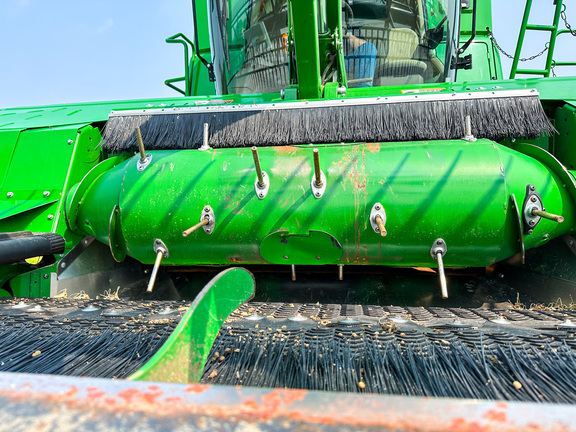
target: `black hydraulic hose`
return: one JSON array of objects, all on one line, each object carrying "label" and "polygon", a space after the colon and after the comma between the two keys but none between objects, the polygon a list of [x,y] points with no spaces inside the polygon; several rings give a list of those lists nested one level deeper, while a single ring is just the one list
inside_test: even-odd
[{"label": "black hydraulic hose", "polygon": [[0,234],[0,265],[15,263],[25,259],[40,256],[51,255],[64,252],[65,246],[65,241],[63,237],[57,234],[51,233],[45,233],[35,234],[27,232],[25,233],[16,233]]}]

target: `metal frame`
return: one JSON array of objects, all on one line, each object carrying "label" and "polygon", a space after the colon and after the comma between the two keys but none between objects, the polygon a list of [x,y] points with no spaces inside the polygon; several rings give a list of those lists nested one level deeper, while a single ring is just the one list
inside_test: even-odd
[{"label": "metal frame", "polygon": [[275,430],[356,431],[481,431],[576,431],[576,407],[572,405],[459,400],[455,399],[385,396],[370,394],[342,394],[316,391],[174,384],[23,374],[0,373],[0,414],[4,420],[3,425],[6,430],[32,430],[40,427],[46,431],[69,429],[73,425],[74,430],[106,431],[159,430],[238,430],[267,431]]}]

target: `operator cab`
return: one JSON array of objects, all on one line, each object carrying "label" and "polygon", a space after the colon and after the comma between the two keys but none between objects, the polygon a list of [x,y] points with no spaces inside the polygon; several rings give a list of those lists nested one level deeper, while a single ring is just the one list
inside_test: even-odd
[{"label": "operator cab", "polygon": [[[360,87],[399,85],[453,81],[455,77],[454,70],[449,66],[456,55],[460,6],[458,0],[342,0],[342,28],[345,72],[349,88]],[[289,57],[291,52],[289,9],[286,0],[212,0],[211,15],[211,38],[217,85],[221,93],[239,94],[276,92],[290,85]],[[320,33],[331,32],[323,21],[326,11],[325,1],[319,0],[318,27]],[[331,80],[339,79],[335,73]]]}]

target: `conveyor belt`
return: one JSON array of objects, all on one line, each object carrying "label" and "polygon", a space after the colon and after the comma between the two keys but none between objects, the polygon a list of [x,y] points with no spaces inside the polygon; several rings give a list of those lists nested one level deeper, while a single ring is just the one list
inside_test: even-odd
[{"label": "conveyor belt", "polygon": [[117,378],[125,378],[141,367],[167,339],[188,307],[189,303],[160,301],[138,302],[115,300],[35,299],[5,299],[0,302],[0,371]]},{"label": "conveyor belt", "polygon": [[[423,396],[434,396],[571,403],[576,394],[576,311],[510,309],[498,311],[485,309],[398,307],[320,304],[274,303],[249,303],[234,311],[221,329],[204,372],[203,382],[218,384],[276,387]],[[0,302],[0,371],[125,378],[143,366],[167,339],[188,307],[188,302],[51,299],[6,299]]]},{"label": "conveyor belt", "polygon": [[572,402],[576,396],[576,321],[575,311],[462,309],[305,304],[250,303],[235,311],[221,330],[204,373],[202,382],[235,385],[300,388],[335,391],[370,392],[387,394],[559,402]]}]

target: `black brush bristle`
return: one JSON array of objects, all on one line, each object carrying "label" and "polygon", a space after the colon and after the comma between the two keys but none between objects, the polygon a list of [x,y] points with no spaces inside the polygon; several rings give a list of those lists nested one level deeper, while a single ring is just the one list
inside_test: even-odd
[{"label": "black brush bristle", "polygon": [[104,129],[103,148],[110,152],[122,152],[136,149],[135,128],[140,126],[146,150],[179,149],[197,149],[203,144],[204,123],[209,124],[209,145],[214,148],[330,143],[383,142],[461,139],[465,134],[465,116],[471,116],[472,132],[475,137],[500,141],[507,138],[535,138],[555,132],[541,105],[538,96],[523,96],[426,101],[315,107],[311,108],[271,109],[243,111],[223,108],[217,111],[179,112],[164,114],[111,115]]},{"label": "black brush bristle", "polygon": [[234,328],[232,333],[224,330],[213,347],[211,359],[206,365],[202,381],[216,384],[296,388],[342,392],[368,392],[395,395],[570,403],[576,398],[576,354],[574,346],[567,344],[567,340],[535,345],[519,338],[507,342],[471,329],[468,334],[448,332],[383,333],[361,327],[351,328],[336,327],[306,330],[263,330]]}]

